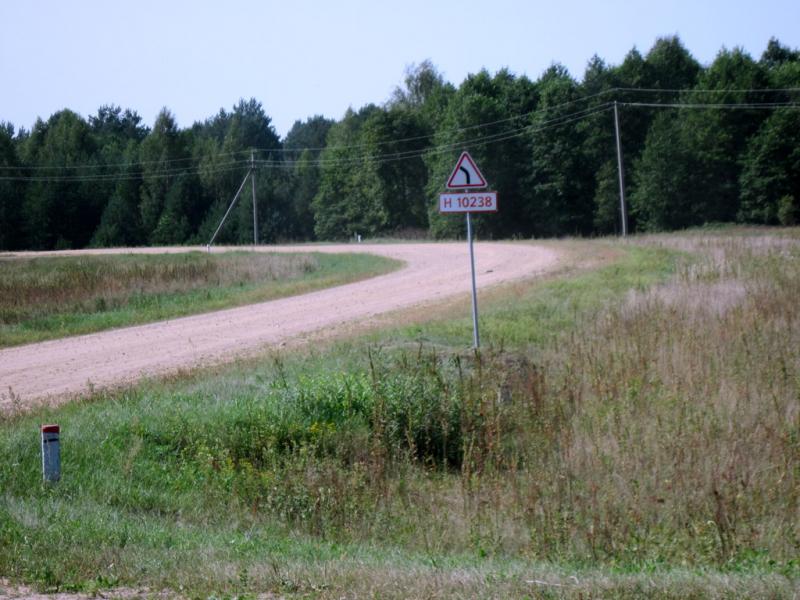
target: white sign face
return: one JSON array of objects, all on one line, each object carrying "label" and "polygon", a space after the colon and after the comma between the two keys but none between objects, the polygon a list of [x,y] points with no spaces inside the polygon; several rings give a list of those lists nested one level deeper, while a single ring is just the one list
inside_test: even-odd
[{"label": "white sign face", "polygon": [[451,193],[440,194],[439,213],[463,213],[486,212],[498,212],[497,192],[491,191],[479,192]]},{"label": "white sign face", "polygon": [[487,187],[488,184],[469,153],[465,151],[461,155],[455,167],[446,184],[446,189],[459,189],[482,188]]}]

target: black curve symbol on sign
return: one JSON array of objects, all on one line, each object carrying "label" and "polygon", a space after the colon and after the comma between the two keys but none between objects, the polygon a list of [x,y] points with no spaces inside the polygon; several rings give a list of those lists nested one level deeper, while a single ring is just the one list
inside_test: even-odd
[{"label": "black curve symbol on sign", "polygon": [[463,171],[466,177],[466,185],[470,185],[471,181],[470,173],[469,172],[465,167],[461,166],[460,165],[459,170]]}]

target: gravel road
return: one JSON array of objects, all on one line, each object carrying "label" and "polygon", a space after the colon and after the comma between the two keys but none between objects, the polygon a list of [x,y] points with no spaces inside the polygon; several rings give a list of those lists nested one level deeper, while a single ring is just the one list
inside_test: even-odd
[{"label": "gravel road", "polygon": [[[61,403],[88,391],[133,383],[141,378],[166,375],[180,370],[229,362],[239,357],[251,355],[300,337],[337,331],[355,322],[364,323],[383,313],[439,301],[469,293],[469,262],[466,242],[456,243],[266,246],[258,249],[268,252],[325,252],[329,253],[366,252],[404,261],[405,266],[394,272],[366,280],[298,296],[204,314],[0,350],[0,413],[23,409],[41,402]],[[475,244],[477,283],[479,288],[531,277],[553,269],[560,259],[555,251],[535,245],[485,242]],[[194,248],[111,250],[111,252],[185,252]],[[69,255],[79,251],[68,251],[54,254]],[[91,250],[84,253],[110,252]]]}]

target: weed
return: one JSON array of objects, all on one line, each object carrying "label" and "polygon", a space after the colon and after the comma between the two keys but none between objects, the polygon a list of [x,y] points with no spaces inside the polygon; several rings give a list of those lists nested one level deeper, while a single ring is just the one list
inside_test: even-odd
[{"label": "weed", "polygon": [[237,252],[211,255],[194,252],[183,254],[147,255],[121,255],[45,258],[13,258],[0,260],[0,346],[7,346],[180,316],[272,299],[345,283],[380,273],[396,266],[395,261],[369,255],[277,254]]},{"label": "weed", "polygon": [[[261,591],[300,596],[379,595],[383,597],[434,596],[792,597],[800,580],[800,318],[800,248],[795,237],[733,231],[641,238],[611,267],[575,273],[493,295],[483,306],[486,347],[479,353],[462,351],[452,340],[469,340],[469,322],[440,321],[386,333],[382,347],[346,342],[326,352],[277,356],[211,376],[135,389],[97,402],[66,406],[49,413],[16,417],[0,426],[0,465],[0,574],[50,587],[87,586],[98,580],[186,588],[197,594]],[[62,425],[64,480],[56,488],[41,487],[34,424],[56,418]],[[56,558],[44,552],[50,546],[64,549]]]}]

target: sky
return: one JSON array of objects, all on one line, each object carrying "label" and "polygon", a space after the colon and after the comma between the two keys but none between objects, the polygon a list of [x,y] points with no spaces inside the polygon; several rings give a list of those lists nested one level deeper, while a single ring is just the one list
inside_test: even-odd
[{"label": "sky", "polygon": [[579,80],[594,53],[610,64],[619,64],[634,46],[645,54],[659,36],[677,35],[700,63],[709,64],[722,47],[741,47],[758,59],[772,36],[794,49],[800,46],[800,0],[587,1],[452,0],[339,0],[227,1],[136,0],[0,0],[0,120],[30,129],[38,116],[44,119],[66,107],[88,118],[106,103],[136,110],[149,126],[165,105],[183,128],[212,116],[222,108],[229,110],[241,97],[259,99],[280,136],[284,136],[295,121],[319,114],[339,120],[348,108],[384,103],[403,79],[406,68],[429,58],[447,80],[457,85],[469,74],[485,68],[493,73],[502,68],[535,79],[554,62],[563,64]]}]

